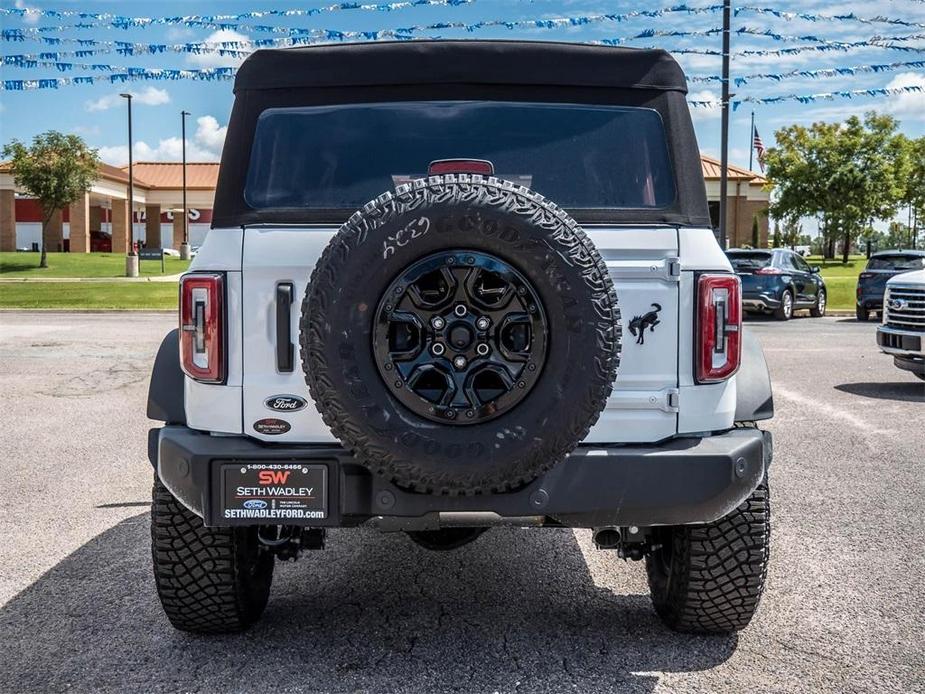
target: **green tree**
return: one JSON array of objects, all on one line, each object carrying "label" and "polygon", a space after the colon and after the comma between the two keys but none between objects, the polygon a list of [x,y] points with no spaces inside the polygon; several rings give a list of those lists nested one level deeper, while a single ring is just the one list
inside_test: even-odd
[{"label": "green tree", "polygon": [[757,213],[753,216],[752,233],[751,231],[752,247],[755,248],[760,248],[760,226],[759,219]]},{"label": "green tree", "polygon": [[899,134],[900,142],[899,146],[904,148],[907,158],[907,165],[904,190],[901,196],[901,204],[907,207],[909,214],[909,227],[911,227],[911,235],[908,242],[911,247],[917,247],[918,226],[925,217],[925,136],[913,140]]},{"label": "green tree", "polygon": [[896,134],[897,122],[890,116],[869,112],[862,120],[853,115],[843,123],[815,123],[808,127],[796,125],[786,127],[774,133],[778,145],[766,152],[768,179],[775,189],[770,212],[779,219],[812,216],[818,218],[825,258],[834,257],[836,241],[840,239],[845,263],[852,244],[874,220],[892,217],[901,203],[910,164],[908,148]]},{"label": "green tree", "polygon": [[781,229],[782,244],[793,249],[799,242],[802,235],[803,229],[798,217],[790,216],[782,220]]},{"label": "green tree", "polygon": [[42,210],[42,237],[40,267],[47,268],[45,238],[50,221],[56,210],[63,209],[74,202],[89,189],[98,171],[100,162],[96,149],[90,149],[78,135],[68,135],[55,131],[49,131],[34,137],[30,147],[15,139],[2,148],[3,156],[11,159],[11,172],[17,186],[38,199]]}]

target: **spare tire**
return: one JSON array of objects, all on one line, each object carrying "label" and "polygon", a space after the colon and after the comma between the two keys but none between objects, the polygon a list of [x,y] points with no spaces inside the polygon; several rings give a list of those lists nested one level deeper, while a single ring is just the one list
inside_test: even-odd
[{"label": "spare tire", "polygon": [[506,181],[474,175],[447,175],[415,180],[377,198],[352,215],[330,242],[315,267],[302,306],[300,345],[306,380],[317,407],[332,432],[367,468],[412,491],[439,494],[473,494],[509,491],[525,485],[565,457],[585,437],[607,403],[619,363],[621,330],[616,293],[605,264],[587,236],[570,216],[537,193]]}]

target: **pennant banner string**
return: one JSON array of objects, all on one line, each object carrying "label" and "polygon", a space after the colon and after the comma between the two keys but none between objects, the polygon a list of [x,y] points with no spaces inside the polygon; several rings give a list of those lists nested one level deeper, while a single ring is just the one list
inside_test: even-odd
[{"label": "pennant banner string", "polygon": [[[918,85],[912,85],[903,87],[887,88],[878,88],[840,91],[803,95],[794,94],[766,97],[747,96],[730,102],[735,111],[742,103],[761,104],[775,104],[790,101],[796,101],[802,103],[810,103],[821,100],[833,100],[837,98],[843,98],[889,96],[910,93],[925,93],[925,87]],[[722,102],[717,100],[703,101],[688,100],[689,105],[696,108],[721,108]]]},{"label": "pennant banner string", "polygon": [[888,17],[880,15],[872,17],[862,17],[852,13],[833,15],[818,14],[803,12],[790,12],[778,10],[773,8],[745,6],[734,8],[734,15],[737,16],[741,13],[752,13],[772,16],[789,21],[796,19],[801,19],[812,22],[830,22],[834,21],[847,22],[854,22],[868,24],[874,24],[878,23],[917,28],[925,28],[925,23],[913,22],[897,18]]},{"label": "pennant banner string", "polygon": [[[810,70],[797,69],[782,73],[758,73],[732,78],[737,87],[745,85],[752,81],[763,80],[783,81],[792,78],[816,79],[854,75],[858,73],[878,73],[906,69],[925,69],[925,60],[917,61],[898,62],[886,64],[861,65]],[[722,82],[722,75],[688,75],[688,81],[694,83]]]},{"label": "pennant banner string", "polygon": [[342,2],[315,8],[300,9],[256,11],[224,15],[199,15],[160,17],[130,17],[107,13],[95,13],[76,10],[45,10],[37,8],[0,8],[0,15],[16,16],[22,19],[56,18],[77,18],[98,23],[86,27],[97,26],[101,23],[118,28],[130,28],[154,25],[174,25],[201,22],[210,23],[233,22],[272,17],[309,17],[331,12],[346,10],[357,10],[386,12],[424,6],[447,6],[452,7],[472,4],[478,0],[408,0],[399,2],[364,4],[353,2]]},{"label": "pennant banner string", "polygon": [[[655,18],[674,13],[691,14],[714,13],[722,9],[722,5],[695,7],[682,4],[653,10],[637,10],[619,14],[615,13],[534,19],[512,20],[500,19],[484,20],[468,23],[459,21],[439,22],[427,25],[415,25],[371,32],[344,32],[327,29],[307,29],[295,27],[272,27],[249,25],[236,25],[232,18],[239,15],[200,16],[160,18],[156,23],[168,23],[202,27],[230,29],[250,29],[270,32],[317,36],[351,34],[361,37],[370,34],[411,34],[426,31],[456,29],[471,32],[486,28],[505,28],[511,30],[522,28],[543,29],[582,26],[609,22],[619,23],[638,18]],[[43,36],[42,28],[5,29],[2,33],[3,40],[23,41],[28,39],[50,41],[61,41],[66,40]],[[124,20],[131,26],[148,26],[156,20],[131,24],[131,19],[146,20],[147,18],[118,17],[109,21],[116,22]],[[65,28],[93,28],[89,23]],[[22,12],[22,10],[7,9],[6,12]],[[284,16],[300,16],[293,12]],[[87,14],[77,12],[75,16]],[[260,13],[244,13],[250,15]],[[66,39],[72,41],[79,39]]]}]

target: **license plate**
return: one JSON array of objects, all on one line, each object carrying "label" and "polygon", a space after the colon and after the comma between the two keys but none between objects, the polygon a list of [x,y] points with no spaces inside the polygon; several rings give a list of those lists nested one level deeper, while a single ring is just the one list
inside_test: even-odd
[{"label": "license plate", "polygon": [[221,515],[224,520],[266,522],[277,524],[303,524],[307,521],[326,519],[327,515],[327,487],[326,483],[327,467],[323,465],[309,465],[294,463],[240,463],[223,465],[221,469],[223,506]]}]

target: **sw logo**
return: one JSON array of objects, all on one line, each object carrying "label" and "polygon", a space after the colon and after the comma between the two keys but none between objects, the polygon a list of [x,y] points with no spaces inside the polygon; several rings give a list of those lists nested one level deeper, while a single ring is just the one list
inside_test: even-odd
[{"label": "sw logo", "polygon": [[279,471],[263,470],[258,472],[258,483],[261,485],[281,485],[286,483],[292,471]]},{"label": "sw logo", "polygon": [[649,332],[654,332],[655,327],[659,324],[658,314],[662,309],[661,305],[657,303],[652,303],[653,310],[650,311],[641,316],[634,316],[629,325],[629,330],[636,339],[636,344],[643,345],[644,341],[645,332],[648,327]]}]

